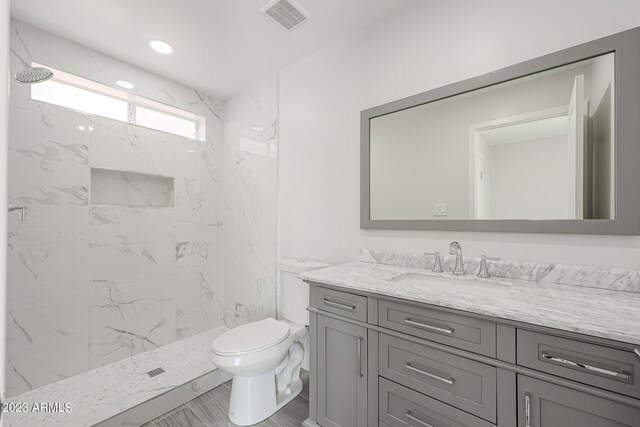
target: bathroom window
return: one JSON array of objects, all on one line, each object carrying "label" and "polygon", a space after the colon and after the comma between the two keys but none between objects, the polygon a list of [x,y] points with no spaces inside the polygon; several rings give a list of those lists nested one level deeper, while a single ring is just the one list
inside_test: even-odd
[{"label": "bathroom window", "polygon": [[[45,66],[54,72],[54,78],[45,82],[31,85],[31,99],[52,104],[86,113],[133,124],[201,141],[205,139],[205,118],[196,114],[170,106],[74,75]],[[43,65],[32,63],[34,67]]]}]

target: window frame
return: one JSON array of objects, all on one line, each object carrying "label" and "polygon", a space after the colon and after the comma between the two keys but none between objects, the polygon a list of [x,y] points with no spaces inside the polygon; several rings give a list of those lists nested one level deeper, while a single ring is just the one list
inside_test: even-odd
[{"label": "window frame", "polygon": [[[54,74],[51,80],[57,83],[73,87],[122,101],[127,102],[127,121],[121,121],[121,122],[130,124],[197,141],[204,141],[206,137],[206,118],[197,114],[122,90],[100,83],[41,64],[32,62],[31,66],[36,67],[44,67],[50,69]],[[145,126],[136,122],[136,107],[139,106],[145,108],[195,123],[195,135],[191,137],[152,127]],[[33,84],[30,89],[30,99],[36,101],[58,106],[64,108],[73,109],[64,105],[52,103],[48,101],[40,100],[33,97]],[[119,121],[120,120],[81,110],[72,109],[89,115],[93,115],[111,120]]]}]

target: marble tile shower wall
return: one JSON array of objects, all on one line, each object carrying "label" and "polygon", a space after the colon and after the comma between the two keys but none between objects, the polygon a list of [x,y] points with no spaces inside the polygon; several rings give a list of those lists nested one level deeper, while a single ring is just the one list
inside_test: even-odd
[{"label": "marble tile shower wall", "polygon": [[278,117],[278,76],[275,74],[264,78],[251,87],[227,102],[225,110],[224,155],[224,225],[225,243],[224,318],[225,324],[230,327],[275,315],[277,256],[277,183]]},{"label": "marble tile shower wall", "polygon": [[[11,396],[222,325],[223,235],[222,134],[221,105],[210,97],[19,22],[11,22],[11,48],[26,61],[38,62],[109,85],[120,79],[136,83],[135,93],[206,116],[207,141],[195,141],[30,100],[29,87],[12,82],[9,139],[9,202],[28,206],[26,221],[22,222],[18,211],[9,216],[7,394]],[[175,207],[154,209],[91,205],[91,167],[175,177]],[[21,68],[18,58],[11,56],[12,73]]]}]

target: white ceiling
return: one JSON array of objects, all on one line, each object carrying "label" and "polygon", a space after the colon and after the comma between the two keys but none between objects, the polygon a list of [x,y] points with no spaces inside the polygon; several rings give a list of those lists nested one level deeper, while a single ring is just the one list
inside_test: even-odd
[{"label": "white ceiling", "polygon": [[[263,76],[276,71],[354,32],[420,0],[297,0],[313,17],[288,34],[259,11],[268,0],[11,0],[12,17],[134,65],[223,99],[230,97]],[[148,48],[148,40],[154,38],[165,40],[175,48],[175,52],[168,56],[159,55]]]}]

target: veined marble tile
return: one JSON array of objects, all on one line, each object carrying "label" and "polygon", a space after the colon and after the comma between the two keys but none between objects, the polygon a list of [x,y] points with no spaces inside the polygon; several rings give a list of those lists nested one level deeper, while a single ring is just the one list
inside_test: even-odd
[{"label": "veined marble tile", "polygon": [[162,277],[174,274],[175,270],[174,245],[168,242],[155,242],[138,244],[134,243],[129,244],[124,235],[120,245],[93,245],[89,247],[89,274],[91,280],[109,280],[118,279],[135,280],[142,277]]},{"label": "veined marble tile", "polygon": [[[28,205],[26,222],[20,221],[20,211],[9,215],[8,308],[17,323],[8,317],[9,339],[8,356],[19,370],[34,388],[88,368],[129,356],[152,346],[139,335],[161,346],[175,341],[177,328],[184,337],[222,323],[218,286],[222,284],[222,174],[222,104],[211,97],[17,21],[11,21],[11,48],[27,62],[34,61],[110,86],[120,79],[137,82],[133,93],[203,115],[206,120],[206,141],[197,141],[29,99],[32,86],[11,82],[9,141],[10,162],[9,169],[11,203]],[[90,205],[91,167],[159,175],[183,180],[182,208],[136,209]],[[29,387],[17,373],[9,369],[8,386],[13,394]],[[100,390],[89,406],[105,398],[97,378],[90,378],[91,384]],[[197,278],[199,273],[214,290],[212,303],[208,303],[209,290]],[[24,66],[11,54],[11,69],[14,73]],[[202,258],[206,244],[215,255]],[[59,360],[65,346],[70,353],[65,361]],[[175,248],[184,242],[179,259]],[[142,391],[139,396],[153,395],[154,391]],[[81,425],[94,424],[90,419]]]},{"label": "veined marble tile", "polygon": [[101,366],[146,351],[158,348],[175,340],[174,298],[170,289],[178,284],[175,276],[160,278],[148,278],[133,282],[102,280],[94,280],[90,282],[90,302],[88,315],[89,333],[89,367]]},{"label": "veined marble tile", "polygon": [[223,286],[219,271],[212,272],[186,273],[178,275],[178,286],[175,293],[176,339],[182,339],[221,325],[223,305]]},{"label": "veined marble tile", "polygon": [[10,212],[8,218],[8,245],[10,249],[41,248],[46,247],[67,248],[86,247],[88,243],[87,238],[87,232],[89,228],[88,217],[88,206],[28,205],[25,220],[22,222],[20,210]]},{"label": "veined marble tile", "polygon": [[193,242],[177,242],[175,246],[175,256],[176,270],[179,272],[184,272],[195,273],[207,270],[213,261],[210,257],[210,251],[213,243],[209,241],[197,241]]},{"label": "veined marble tile", "polygon": [[277,74],[263,79],[255,85],[228,102],[225,111],[225,129],[223,145],[224,183],[224,251],[225,263],[224,322],[229,327],[275,315],[277,249],[277,145],[278,141]]},{"label": "veined marble tile", "polygon": [[41,164],[40,159],[27,157],[12,151],[9,154],[9,162],[11,166],[11,171],[9,175],[9,202],[17,204],[73,205],[82,206],[88,205],[89,195],[88,191],[90,175],[87,165],[80,165],[76,163],[50,162],[45,165]]},{"label": "veined marble tile", "polygon": [[40,295],[47,296],[66,291],[85,289],[89,273],[86,247],[71,248],[50,246],[20,248],[19,246],[9,248],[7,256],[7,296],[10,301],[25,298],[30,298]]},{"label": "veined marble tile", "polygon": [[129,172],[135,172],[152,175],[159,175],[173,177],[176,173],[175,158],[176,146],[158,137],[158,131],[140,128],[132,129],[136,126],[107,119],[96,120],[90,146],[90,166],[97,168],[108,169]]},{"label": "veined marble tile", "polygon": [[[54,382],[66,379],[87,370],[88,364],[86,353],[88,338],[86,331],[84,333],[62,337],[54,342],[49,342],[41,345],[37,344],[13,347],[7,360],[6,368],[7,376],[7,396],[14,396]],[[12,343],[8,345],[16,345]]]},{"label": "veined marble tile", "polygon": [[[600,267],[545,263],[502,259],[501,261],[489,261],[489,272],[492,277],[542,282],[631,292],[640,292],[640,270],[622,269],[611,269]],[[426,256],[422,253],[411,253],[398,251],[362,249],[360,256],[360,261],[382,264],[428,269],[433,268],[434,256]],[[477,272],[479,268],[480,258],[464,257],[464,264],[466,272]],[[455,264],[455,256],[443,254],[442,259],[443,268],[447,271],[452,271]]]},{"label": "veined marble tile", "polygon": [[88,151],[88,139],[86,133],[79,130],[77,124],[81,119],[70,118],[81,114],[71,110],[65,116],[58,111],[50,111],[52,106],[33,102],[37,105],[37,111],[31,111],[15,108],[11,109],[11,125],[9,129],[9,150],[17,157],[21,156],[38,161],[44,171],[52,168],[51,163],[63,162],[74,163],[82,165],[88,165],[89,156]]},{"label": "veined marble tile", "polygon": [[177,178],[175,181],[176,207],[194,210],[211,210],[221,215],[222,211],[222,186],[220,183],[186,178]]},{"label": "veined marble tile", "polygon": [[156,242],[173,243],[176,238],[176,229],[174,223],[175,214],[164,209],[149,209],[112,206],[90,206],[89,211],[89,234],[90,243],[95,246],[113,245],[118,246],[124,243],[131,244],[136,244]]},{"label": "veined marble tile", "polygon": [[185,242],[202,240],[216,242],[222,242],[222,219],[220,213],[210,210],[194,210],[187,208],[176,207],[167,213],[175,227],[175,240],[179,242],[181,241]]}]

